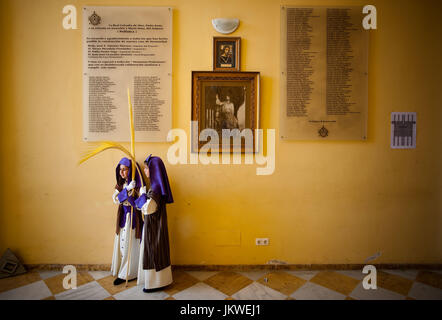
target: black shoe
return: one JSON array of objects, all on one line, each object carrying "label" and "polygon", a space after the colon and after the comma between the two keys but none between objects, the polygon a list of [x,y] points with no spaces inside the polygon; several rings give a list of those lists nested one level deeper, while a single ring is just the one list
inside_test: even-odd
[{"label": "black shoe", "polygon": [[148,289],[143,288],[143,292],[147,293],[154,292],[158,291],[163,290],[171,285],[172,284],[168,284],[168,285],[161,287],[156,288]]},{"label": "black shoe", "polygon": [[125,280],[120,278],[116,278],[113,283],[114,285],[118,285],[124,282],[125,282]]},{"label": "black shoe", "polygon": [[[126,281],[126,280],[120,278],[116,278],[113,283],[114,285],[118,285]],[[138,278],[135,278],[133,279],[127,281],[130,282],[135,280]]]},{"label": "black shoe", "polygon": [[165,287],[161,287],[159,288],[147,289],[143,288],[143,292],[145,293],[149,293],[159,291]]}]

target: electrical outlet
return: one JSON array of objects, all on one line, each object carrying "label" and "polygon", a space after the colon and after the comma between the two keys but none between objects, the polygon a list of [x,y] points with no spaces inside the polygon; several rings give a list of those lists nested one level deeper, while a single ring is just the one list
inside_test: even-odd
[{"label": "electrical outlet", "polygon": [[269,238],[256,238],[255,240],[255,244],[259,246],[264,245],[269,245]]}]

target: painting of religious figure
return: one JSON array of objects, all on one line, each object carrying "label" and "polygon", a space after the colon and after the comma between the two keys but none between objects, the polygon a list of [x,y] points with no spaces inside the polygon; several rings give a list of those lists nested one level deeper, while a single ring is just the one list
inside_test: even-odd
[{"label": "painting of religious figure", "polygon": [[240,37],[214,37],[213,44],[213,71],[240,71]]},{"label": "painting of religious figure", "polygon": [[[200,132],[205,129],[213,129],[217,133],[219,138],[220,150],[223,136],[227,134],[231,137],[239,136],[244,137],[244,129],[251,129],[250,133],[253,134],[258,125],[259,83],[259,72],[212,72],[194,71],[192,74],[192,120],[198,121],[198,131]],[[236,152],[240,151],[245,152],[243,141],[240,145],[236,145],[232,150]],[[199,142],[200,147],[205,143]]]}]

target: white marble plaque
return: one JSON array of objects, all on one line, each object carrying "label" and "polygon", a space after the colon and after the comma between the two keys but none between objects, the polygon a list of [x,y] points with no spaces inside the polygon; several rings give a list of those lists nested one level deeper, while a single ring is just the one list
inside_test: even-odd
[{"label": "white marble plaque", "polygon": [[172,122],[171,110],[172,74],[172,9],[167,7],[123,7],[89,6],[83,8],[83,30],[82,34],[83,64],[83,136],[85,141],[130,141],[127,88],[129,88],[134,112],[135,140],[139,142],[158,142],[165,141]]}]

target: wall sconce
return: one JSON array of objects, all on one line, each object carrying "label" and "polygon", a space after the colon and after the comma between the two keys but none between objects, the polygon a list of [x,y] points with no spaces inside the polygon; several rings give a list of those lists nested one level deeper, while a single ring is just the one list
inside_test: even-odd
[{"label": "wall sconce", "polygon": [[215,30],[220,33],[225,34],[229,34],[235,31],[238,27],[239,23],[239,19],[233,18],[218,18],[212,20],[212,24]]}]

